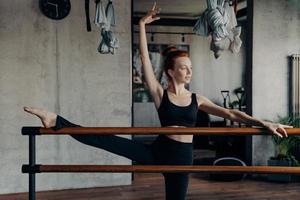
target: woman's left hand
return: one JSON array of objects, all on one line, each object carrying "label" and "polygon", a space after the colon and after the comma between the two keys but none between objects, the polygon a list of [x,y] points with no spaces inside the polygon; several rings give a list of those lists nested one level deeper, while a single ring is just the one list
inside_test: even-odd
[{"label": "woman's left hand", "polygon": [[285,129],[288,128],[293,128],[293,126],[278,124],[280,123],[265,122],[264,124],[265,128],[266,128],[273,134],[278,136],[282,138],[283,136],[287,137],[288,135]]},{"label": "woman's left hand", "polygon": [[156,2],[154,2],[154,3],[151,10],[149,10],[147,14],[143,17],[140,19],[140,23],[147,24],[153,23],[152,22],[160,19],[161,18],[156,15],[160,13],[160,8],[156,6]]}]

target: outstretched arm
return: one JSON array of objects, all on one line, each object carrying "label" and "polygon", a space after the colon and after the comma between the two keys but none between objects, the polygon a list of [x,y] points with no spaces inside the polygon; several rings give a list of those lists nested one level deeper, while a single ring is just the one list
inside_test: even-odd
[{"label": "outstretched arm", "polygon": [[150,23],[159,19],[161,19],[155,15],[159,13],[159,8],[157,7],[155,2],[151,10],[139,21],[140,35],[140,51],[142,64],[145,78],[145,80],[149,88],[151,94],[153,98],[156,107],[157,109],[160,104],[163,92],[163,88],[157,80],[154,73],[151,62],[150,61],[148,49],[147,45],[146,30],[145,26]]},{"label": "outstretched arm", "polygon": [[211,114],[234,121],[241,123],[242,123],[253,126],[258,126],[266,128],[272,133],[280,137],[283,137],[283,135],[287,137],[287,133],[285,129],[286,128],[294,128],[291,126],[289,126],[276,123],[268,122],[260,120],[248,115],[245,113],[238,110],[231,109],[227,109],[219,106],[215,104],[205,97],[201,96],[197,96],[198,102],[200,102],[199,109],[200,109],[210,114]]}]

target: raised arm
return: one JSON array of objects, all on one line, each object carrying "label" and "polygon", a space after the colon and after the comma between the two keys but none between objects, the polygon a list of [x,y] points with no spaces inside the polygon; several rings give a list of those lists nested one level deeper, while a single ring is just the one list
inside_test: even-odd
[{"label": "raised arm", "polygon": [[266,128],[273,134],[274,134],[280,137],[287,136],[287,132],[286,132],[285,128],[294,128],[291,126],[283,125],[281,124],[263,121],[246,114],[246,113],[233,109],[226,109],[215,104],[205,97],[201,96],[197,96],[197,99],[200,104],[198,108],[210,114],[218,116],[234,121],[252,126],[258,126]]},{"label": "raised arm", "polygon": [[145,26],[150,23],[156,20],[161,19],[155,15],[159,13],[159,8],[157,7],[155,2],[151,10],[139,21],[140,35],[140,52],[143,69],[145,78],[145,80],[149,88],[150,92],[151,95],[154,101],[156,107],[157,109],[160,104],[163,92],[163,88],[157,80],[155,76],[151,62],[149,56],[146,34],[146,30]]}]

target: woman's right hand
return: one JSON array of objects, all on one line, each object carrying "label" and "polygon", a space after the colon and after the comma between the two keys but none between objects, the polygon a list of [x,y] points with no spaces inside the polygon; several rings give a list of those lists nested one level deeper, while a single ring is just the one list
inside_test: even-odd
[{"label": "woman's right hand", "polygon": [[142,18],[140,19],[139,23],[142,24],[146,25],[147,24],[152,23],[152,22],[160,19],[161,18],[155,15],[159,14],[160,10],[161,9],[156,6],[156,2],[154,2],[154,4],[151,10],[149,10],[147,14]]}]

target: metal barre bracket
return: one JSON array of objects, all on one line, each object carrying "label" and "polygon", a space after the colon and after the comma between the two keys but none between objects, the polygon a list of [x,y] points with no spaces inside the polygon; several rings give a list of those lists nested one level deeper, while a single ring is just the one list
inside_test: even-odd
[{"label": "metal barre bracket", "polygon": [[40,166],[42,165],[36,165],[32,166],[28,165],[22,165],[22,173],[27,173],[31,174],[36,173],[41,173],[40,170]]},{"label": "metal barre bracket", "polygon": [[21,129],[22,135],[40,135],[40,128],[42,127],[22,127],[22,131]]}]

